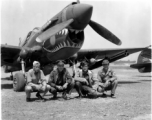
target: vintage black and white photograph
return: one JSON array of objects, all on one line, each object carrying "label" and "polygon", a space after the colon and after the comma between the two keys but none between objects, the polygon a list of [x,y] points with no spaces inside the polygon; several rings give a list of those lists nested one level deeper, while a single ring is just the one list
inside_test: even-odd
[{"label": "vintage black and white photograph", "polygon": [[152,116],[151,107],[151,73],[152,68],[151,26],[151,6],[152,2],[149,0],[94,0],[20,0],[2,0],[1,3],[1,119],[4,120],[151,120]]}]

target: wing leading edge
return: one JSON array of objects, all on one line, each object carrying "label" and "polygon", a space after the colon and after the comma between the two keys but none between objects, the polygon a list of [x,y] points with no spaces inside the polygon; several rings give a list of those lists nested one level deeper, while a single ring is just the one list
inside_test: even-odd
[{"label": "wing leading edge", "polygon": [[143,50],[147,48],[147,47],[143,48],[130,48],[114,49],[88,49],[80,50],[77,54],[77,60],[80,61],[78,60],[88,59],[88,60],[92,58],[99,59],[101,59],[94,64],[89,67],[90,69],[94,69],[99,67],[102,66],[102,59],[107,58],[108,58],[110,62],[113,62],[120,59],[125,57],[129,55]]},{"label": "wing leading edge", "polygon": [[84,49],[79,51],[78,54],[78,59],[80,59],[84,57],[85,56],[87,58],[93,58],[102,59],[106,57],[110,58],[111,57],[115,56],[122,53],[127,53],[129,55],[140,51],[146,48],[124,48],[122,49]]}]

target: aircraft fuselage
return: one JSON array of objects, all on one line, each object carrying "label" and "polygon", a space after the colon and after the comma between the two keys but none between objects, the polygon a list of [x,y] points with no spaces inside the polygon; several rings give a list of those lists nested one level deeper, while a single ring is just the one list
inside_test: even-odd
[{"label": "aircraft fuselage", "polygon": [[[90,20],[92,13],[92,6],[84,4],[71,4],[66,7],[60,12],[56,15],[40,28],[35,28],[31,33],[31,34],[28,39],[26,39],[24,43],[23,42],[22,47],[26,49],[30,49],[32,51],[36,51],[42,53],[42,58],[44,58],[44,54],[48,60],[49,61],[54,61],[62,59],[66,59],[70,57],[76,53],[80,50],[83,44],[84,40],[84,28],[86,27]],[[70,20],[68,19],[73,19],[74,21],[68,26],[57,33],[53,35],[49,38],[42,42],[42,41],[37,40],[38,36],[40,35],[48,29],[52,27],[65,21]],[[41,62],[41,58],[39,58],[40,60]]]}]

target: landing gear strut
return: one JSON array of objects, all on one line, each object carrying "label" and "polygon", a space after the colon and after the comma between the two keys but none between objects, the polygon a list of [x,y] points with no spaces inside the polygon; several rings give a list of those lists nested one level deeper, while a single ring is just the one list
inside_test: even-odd
[{"label": "landing gear strut", "polygon": [[21,66],[23,74],[25,74],[25,63],[23,59],[21,61]]},{"label": "landing gear strut", "polygon": [[14,75],[13,83],[13,87],[14,91],[19,91],[17,92],[22,91],[23,91],[25,87],[26,82],[25,71],[25,63],[23,59],[22,58],[21,63],[22,72],[19,72]]},{"label": "landing gear strut", "polygon": [[10,80],[13,80],[13,73],[11,71]]}]

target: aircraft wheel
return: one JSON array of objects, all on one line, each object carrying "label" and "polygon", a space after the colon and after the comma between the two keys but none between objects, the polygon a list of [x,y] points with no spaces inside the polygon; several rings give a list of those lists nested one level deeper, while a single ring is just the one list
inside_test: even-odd
[{"label": "aircraft wheel", "polygon": [[24,91],[25,86],[26,82],[25,77],[23,73],[19,72],[20,73],[16,73],[13,78],[13,87],[14,91],[19,92],[20,91]]}]

